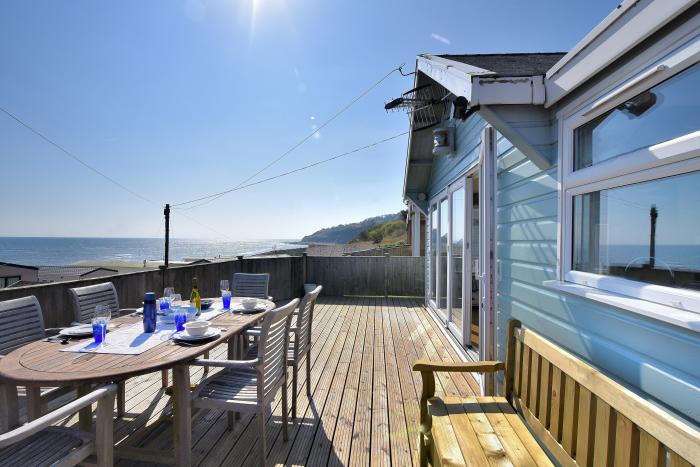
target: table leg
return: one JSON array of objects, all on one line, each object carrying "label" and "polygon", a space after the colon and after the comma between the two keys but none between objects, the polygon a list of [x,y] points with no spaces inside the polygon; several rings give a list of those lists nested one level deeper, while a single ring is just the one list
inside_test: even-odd
[{"label": "table leg", "polygon": [[174,424],[173,428],[176,463],[177,466],[185,466],[189,467],[191,463],[191,409],[190,386],[190,378],[189,367],[186,365],[178,365],[173,368],[173,408]]},{"label": "table leg", "polygon": [[0,434],[4,433],[14,428],[19,425],[19,408],[17,391],[17,387],[13,384],[0,384]]},{"label": "table leg", "polygon": [[[88,432],[92,431],[92,406],[87,406],[79,411],[79,428],[83,431]],[[80,384],[77,389],[77,393],[79,398],[86,395],[91,392],[91,386],[87,384]]]},{"label": "table leg", "polygon": [[32,421],[35,420],[41,416],[41,387],[37,386],[26,386],[27,400],[27,411],[28,421]]}]

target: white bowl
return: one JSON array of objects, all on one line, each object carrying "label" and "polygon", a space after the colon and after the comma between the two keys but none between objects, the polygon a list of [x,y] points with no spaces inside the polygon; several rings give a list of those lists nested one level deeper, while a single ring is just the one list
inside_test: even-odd
[{"label": "white bowl", "polygon": [[211,323],[208,321],[191,321],[193,322],[188,322],[184,324],[184,328],[186,333],[191,336],[195,337],[204,335],[207,331]]},{"label": "white bowl", "polygon": [[245,298],[240,301],[242,305],[245,309],[250,310],[254,309],[257,305],[258,304],[258,300],[253,298]]}]

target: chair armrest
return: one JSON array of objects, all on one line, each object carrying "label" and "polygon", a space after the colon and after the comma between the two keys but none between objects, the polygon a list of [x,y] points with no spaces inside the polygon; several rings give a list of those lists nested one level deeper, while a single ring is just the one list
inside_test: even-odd
[{"label": "chair armrest", "polygon": [[203,366],[220,367],[232,369],[254,369],[258,365],[259,361],[257,358],[252,360],[225,360],[203,359],[197,359],[190,363],[190,365],[197,366]]},{"label": "chair armrest", "polygon": [[243,333],[243,335],[250,337],[259,337],[261,333],[261,328],[259,327],[254,327],[252,328],[246,329]]},{"label": "chair armrest", "polygon": [[47,427],[63,419],[96,402],[109,397],[113,398],[117,390],[117,384],[111,384],[100,388],[32,421],[22,426],[4,434],[0,435],[0,449],[1,449],[25,439]]},{"label": "chair armrest", "polygon": [[435,395],[435,372],[464,372],[491,373],[504,370],[505,366],[503,362],[497,361],[461,362],[433,362],[426,360],[417,360],[413,366],[413,371],[420,371],[422,379],[422,391],[420,401],[420,418],[422,433],[427,434],[431,429],[432,422],[428,414],[427,400]]}]

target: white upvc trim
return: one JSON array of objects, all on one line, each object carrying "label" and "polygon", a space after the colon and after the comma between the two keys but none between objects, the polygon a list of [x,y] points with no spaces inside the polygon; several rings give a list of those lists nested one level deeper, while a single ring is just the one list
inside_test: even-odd
[{"label": "white upvc trim", "polygon": [[545,93],[544,75],[511,77],[505,76],[494,76],[495,72],[441,57],[430,55],[422,55],[417,57],[417,70],[430,77],[454,95],[465,97],[472,106],[479,105],[512,104],[527,104],[542,105],[545,101]]},{"label": "white upvc trim", "polygon": [[656,303],[596,288],[570,282],[552,280],[543,282],[543,286],[559,292],[564,292],[635,313],[693,331],[700,333],[700,321],[697,313],[683,310],[677,308]]},{"label": "white upvc trim", "polygon": [[623,79],[618,75],[614,75],[590,92],[559,112],[559,178],[560,182],[559,199],[560,228],[558,234],[558,281],[547,281],[547,286],[603,302],[652,317],[671,315],[675,317],[669,321],[687,327],[677,313],[692,314],[697,323],[700,310],[700,293],[690,290],[656,285],[610,276],[599,275],[572,270],[573,215],[573,197],[583,194],[672,176],[700,170],[700,130],[671,140],[630,152],[577,171],[573,170],[574,130],[632,97],[679,73],[700,60],[700,36],[696,30],[690,36],[684,30],[681,36],[667,43],[665,49],[657,50],[655,56],[644,55],[636,60],[636,68],[628,70],[628,77]]},{"label": "white upvc trim", "polygon": [[[440,84],[448,90],[457,96],[462,96],[471,102],[471,74],[460,66],[464,64],[429,55],[427,56],[417,56],[417,70],[425,74]],[[476,70],[487,71],[474,68]]]},{"label": "white upvc trim", "polygon": [[547,72],[545,83],[547,94],[545,107],[549,107],[557,102],[598,73],[694,4],[697,0],[624,0],[621,5],[595,28],[578,44]]}]

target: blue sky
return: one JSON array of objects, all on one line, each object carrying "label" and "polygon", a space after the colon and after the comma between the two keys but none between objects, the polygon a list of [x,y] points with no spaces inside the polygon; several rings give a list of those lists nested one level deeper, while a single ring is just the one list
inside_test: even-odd
[{"label": "blue sky", "polygon": [[[288,149],[389,70],[405,61],[410,70],[418,53],[470,53],[567,51],[616,6],[617,1],[370,1],[286,0],[52,1],[8,1],[0,2],[0,105],[114,179],[155,202],[147,204],[92,173],[0,113],[0,152],[2,212],[1,236],[162,236],[162,203],[182,201],[236,185]],[[174,215],[171,232],[178,237],[225,237],[229,239],[296,238],[322,227],[400,210],[406,138],[402,138],[310,170],[222,197],[203,207],[186,212],[210,228]],[[385,114],[383,103],[411,88],[412,80],[393,75],[320,133],[263,174],[274,175],[407,130],[407,117],[400,113]]]}]

